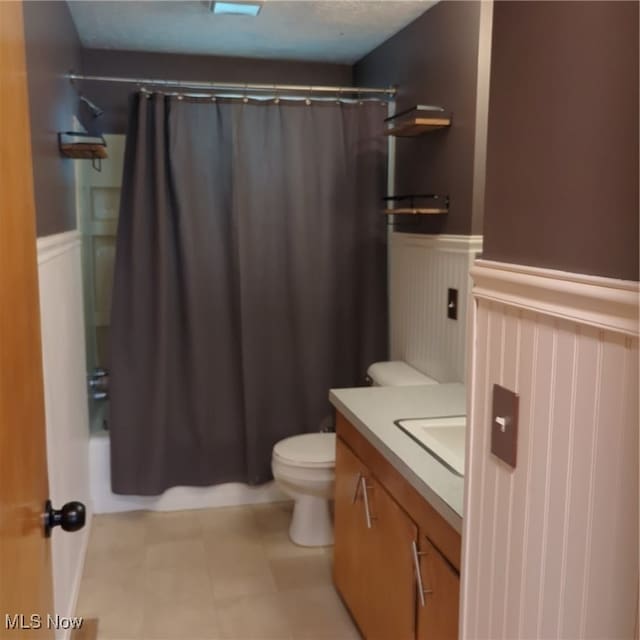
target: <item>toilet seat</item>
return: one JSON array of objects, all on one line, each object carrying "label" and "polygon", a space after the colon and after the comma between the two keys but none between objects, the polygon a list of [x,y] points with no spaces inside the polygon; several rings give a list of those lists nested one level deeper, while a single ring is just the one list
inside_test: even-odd
[{"label": "toilet seat", "polygon": [[335,464],[335,433],[308,433],[287,438],[277,443],[273,449],[273,459],[290,466],[309,468],[333,468]]}]

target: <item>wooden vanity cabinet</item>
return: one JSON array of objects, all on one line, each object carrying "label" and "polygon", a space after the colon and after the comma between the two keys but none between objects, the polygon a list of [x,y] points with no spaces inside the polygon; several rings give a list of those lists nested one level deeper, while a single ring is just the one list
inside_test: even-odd
[{"label": "wooden vanity cabinet", "polygon": [[334,582],[345,600],[363,635],[369,640],[412,640],[415,636],[415,596],[413,574],[412,544],[417,540],[417,527],[345,444],[338,438],[336,448],[336,481],[334,515],[335,521]]},{"label": "wooden vanity cabinet", "polygon": [[[458,633],[460,536],[373,446],[342,416],[338,413],[337,426],[336,454],[334,583],[366,640],[454,640]],[[424,592],[424,605],[418,593],[416,561],[419,567]]]},{"label": "wooden vanity cabinet", "polygon": [[422,536],[420,547],[420,563],[423,586],[425,591],[424,605],[418,607],[417,636],[418,640],[453,639],[458,637],[458,616],[460,583],[458,572],[442,554],[433,545],[426,536]]},{"label": "wooden vanity cabinet", "polygon": [[336,469],[341,470],[336,474],[334,500],[334,558],[333,577],[344,599],[349,602],[349,608],[353,616],[358,622],[364,633],[373,626],[370,622],[368,616],[369,609],[367,597],[367,586],[369,582],[369,571],[371,567],[367,546],[370,540],[367,534],[364,512],[357,503],[361,486],[361,479],[366,473],[366,468],[350,450],[339,440],[336,440]]}]

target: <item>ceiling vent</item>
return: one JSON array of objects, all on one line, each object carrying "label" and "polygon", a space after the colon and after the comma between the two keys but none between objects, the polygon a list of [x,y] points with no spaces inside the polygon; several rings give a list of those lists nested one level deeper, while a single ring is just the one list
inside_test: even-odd
[{"label": "ceiling vent", "polygon": [[212,13],[216,15],[238,15],[255,17],[259,14],[262,7],[262,2],[246,2],[242,1],[234,2],[221,2],[216,0],[209,2],[209,8]]}]

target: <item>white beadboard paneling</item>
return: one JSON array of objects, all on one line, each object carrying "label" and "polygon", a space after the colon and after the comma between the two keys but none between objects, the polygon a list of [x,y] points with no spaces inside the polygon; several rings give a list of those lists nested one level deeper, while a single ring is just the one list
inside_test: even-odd
[{"label": "white beadboard paneling", "polygon": [[[470,265],[476,253],[481,250],[481,238],[477,236],[447,236],[392,233],[390,237],[389,277],[390,287],[390,351],[392,360],[404,360],[419,370],[441,382],[463,381],[465,376],[465,362],[466,318]],[[458,320],[453,320],[446,318],[447,288],[458,288]]]},{"label": "white beadboard paneling", "polygon": [[[564,273],[560,283],[531,269],[531,282],[527,281],[527,268],[505,264],[505,277],[493,263],[490,270],[473,268],[481,285],[474,288],[469,375],[473,388],[468,401],[468,444],[463,545],[461,632],[462,638],[632,638],[636,622],[638,571],[638,333],[632,336],[630,318],[637,317],[637,283],[611,282],[610,291],[605,279]],[[520,394],[518,460],[513,470],[490,454],[491,392],[496,382]],[[523,286],[504,288],[516,271]],[[572,293],[567,297],[556,295],[565,285]],[[607,308],[602,301],[617,299],[616,304]]]},{"label": "white beadboard paneling", "polygon": [[[87,526],[79,532],[67,533],[55,529],[52,536],[52,553],[55,611],[62,616],[74,615],[89,533],[91,514],[91,502],[89,493],[88,442],[89,438],[86,381],[80,238],[76,231],[38,239],[39,281],[48,466],[50,497],[56,509],[72,499],[84,502],[88,509]],[[57,638],[68,638],[69,632],[60,630]]]}]

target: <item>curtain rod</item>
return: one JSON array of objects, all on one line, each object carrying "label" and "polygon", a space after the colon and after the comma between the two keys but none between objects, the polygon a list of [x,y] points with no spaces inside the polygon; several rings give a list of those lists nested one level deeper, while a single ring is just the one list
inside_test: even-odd
[{"label": "curtain rod", "polygon": [[389,96],[395,96],[397,90],[393,87],[382,88],[360,87],[271,84],[238,83],[170,80],[143,78],[135,78],[85,75],[70,73],[65,76],[72,82],[77,80],[120,83],[190,89],[198,89],[218,91],[259,91],[284,92],[288,91],[306,93],[353,94],[357,95],[370,94],[381,94]]}]

